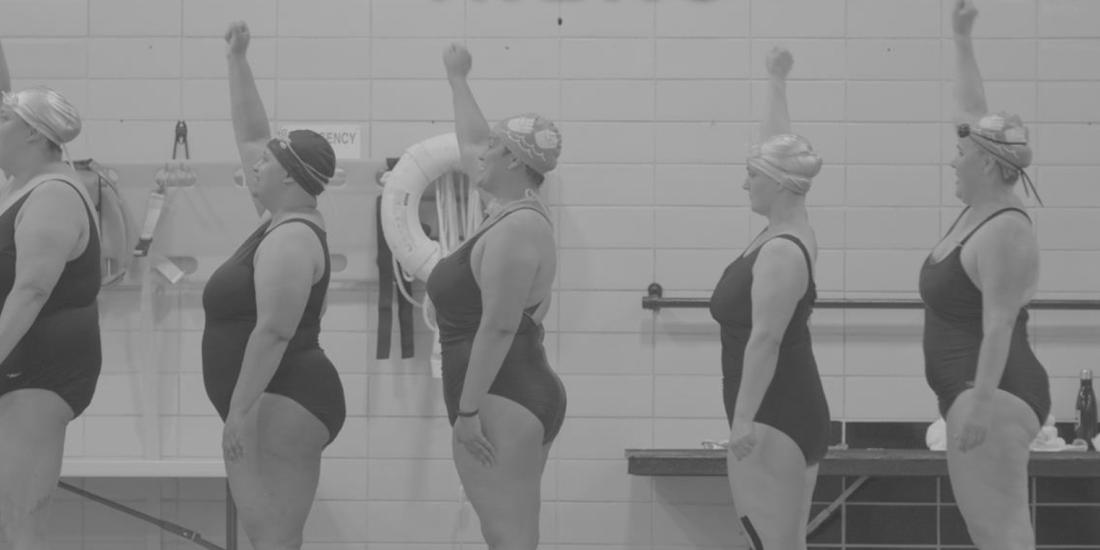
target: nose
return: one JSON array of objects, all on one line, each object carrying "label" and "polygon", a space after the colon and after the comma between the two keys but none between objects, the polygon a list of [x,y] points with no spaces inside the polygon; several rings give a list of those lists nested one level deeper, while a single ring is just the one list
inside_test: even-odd
[{"label": "nose", "polygon": [[746,178],[743,183],[742,188],[747,191],[750,189],[750,179]]}]

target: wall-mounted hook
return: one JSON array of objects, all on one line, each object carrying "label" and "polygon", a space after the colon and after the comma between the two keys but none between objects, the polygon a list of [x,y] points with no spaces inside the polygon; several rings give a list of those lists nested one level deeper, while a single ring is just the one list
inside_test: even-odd
[{"label": "wall-mounted hook", "polygon": [[658,283],[655,282],[650,284],[647,288],[647,298],[663,298],[663,287]]},{"label": "wall-mounted hook", "polygon": [[375,175],[376,182],[380,187],[384,187],[385,183],[385,175],[390,171],[392,171],[400,159],[399,157],[386,157],[386,168],[380,168]]}]

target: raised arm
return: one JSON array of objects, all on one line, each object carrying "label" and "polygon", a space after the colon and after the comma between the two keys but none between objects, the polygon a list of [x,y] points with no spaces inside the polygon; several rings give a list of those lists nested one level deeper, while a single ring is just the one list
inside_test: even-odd
[{"label": "raised arm", "polygon": [[[235,136],[242,165],[243,176],[246,180],[253,176],[253,168],[263,156],[267,142],[271,137],[269,121],[250,66],[246,56],[250,38],[250,33],[246,23],[239,21],[231,24],[226,32],[228,73],[230,93],[230,106]],[[258,214],[262,215],[266,208],[253,196],[253,203]]]},{"label": "raised arm", "polygon": [[474,177],[478,169],[478,157],[488,146],[490,128],[475,99],[467,79],[472,66],[472,58],[468,50],[462,44],[452,43],[444,53],[443,58],[448,80],[452,90],[456,132],[460,149],[463,169],[469,177]]},{"label": "raised arm", "polygon": [[10,74],[3,48],[2,42],[0,42],[0,93],[9,93],[11,90]]},{"label": "raised arm", "polygon": [[268,118],[246,55],[250,39],[249,29],[244,22],[236,22],[231,24],[225,35],[227,50],[228,72],[233,128],[246,175],[250,173],[252,167],[259,159],[271,135]]},{"label": "raised arm", "polygon": [[975,121],[985,115],[988,111],[983,82],[975,56],[971,33],[978,12],[971,0],[955,0],[952,18],[956,56],[956,72],[954,92],[956,103],[956,122]]},{"label": "raised arm", "polygon": [[783,48],[775,47],[769,53],[766,59],[766,65],[769,75],[766,112],[760,124],[760,134],[758,142],[762,142],[773,136],[792,132],[786,92],[786,79],[793,65],[793,57],[789,51]]}]

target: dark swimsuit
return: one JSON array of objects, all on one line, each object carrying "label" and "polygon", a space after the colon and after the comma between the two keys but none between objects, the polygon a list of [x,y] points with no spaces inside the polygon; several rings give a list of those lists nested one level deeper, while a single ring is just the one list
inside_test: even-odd
[{"label": "dark swimsuit", "polygon": [[[203,304],[206,319],[202,342],[203,376],[207,395],[223,420],[227,418],[233,392],[240,373],[247,343],[257,322],[254,256],[269,227],[269,222],[263,224],[212,274],[203,292]],[[302,223],[310,227],[320,240],[325,256],[325,268],[321,279],[312,286],[307,303],[296,331],[287,345],[282,360],[264,392],[284,396],[298,403],[322,422],[329,432],[328,444],[332,443],[342,427],[346,416],[344,391],[338,373],[319,345],[320,322],[330,277],[329,251],[325,232],[311,221],[295,218],[278,224]]]},{"label": "dark swimsuit", "polygon": [[[801,249],[806,259],[809,278],[808,288],[797,304],[781,342],[774,375],[753,421],[773,427],[790,437],[801,449],[808,467],[817,464],[826,454],[830,429],[830,413],[813,352],[808,322],[817,296],[810,255],[800,240],[790,235],[782,234],[774,237],[791,241]],[[726,268],[714,290],[710,303],[711,316],[720,324],[722,348],[723,397],[728,422],[732,424],[736,401],[744,368],[744,354],[752,329],[752,303],[753,267],[764,242],[753,251],[739,257]]]},{"label": "dark swimsuit", "polygon": [[[961,260],[962,247],[986,222],[1005,212],[1014,211],[1028,215],[1018,208],[1006,208],[995,212],[970,231],[950,253],[938,262],[934,262],[930,253],[920,271],[919,290],[926,307],[923,341],[926,380],[939,399],[939,411],[945,418],[955,399],[964,391],[973,387],[983,335],[982,312],[982,294],[966,273]],[[1045,423],[1051,404],[1047,374],[1030,347],[1026,326],[1029,316],[1026,308],[1020,308],[1013,331],[1008,356],[999,388],[1020,398],[1033,409],[1041,425]],[[961,214],[947,234],[958,224]]]},{"label": "dark swimsuit", "polygon": [[[100,287],[100,245],[95,220],[86,200],[72,182],[58,179],[73,188],[81,197],[88,220],[89,235],[87,245],[79,257],[67,262],[51,293],[31,327],[0,366],[0,396],[20,389],[42,389],[54,392],[67,403],[77,418],[88,407],[94,394],[102,363],[100,332],[97,298]],[[16,257],[15,226],[18,213],[33,190],[0,215],[0,297],[5,302],[14,285]]]},{"label": "dark swimsuit", "polygon": [[[471,252],[476,242],[490,227],[515,211],[523,209],[534,210],[545,216],[544,212],[529,206],[521,206],[490,223],[451,254],[440,260],[432,271],[427,282],[427,291],[436,311],[442,349],[442,371],[444,398],[450,423],[454,425],[469,363],[472,345],[481,321],[482,311],[481,291],[474,276],[470,262]],[[535,305],[524,310],[512,344],[488,393],[512,400],[530,410],[540,420],[544,430],[543,444],[553,441],[563,424],[566,408],[566,392],[560,380],[550,367],[543,345],[544,328],[530,316],[539,308]]]}]

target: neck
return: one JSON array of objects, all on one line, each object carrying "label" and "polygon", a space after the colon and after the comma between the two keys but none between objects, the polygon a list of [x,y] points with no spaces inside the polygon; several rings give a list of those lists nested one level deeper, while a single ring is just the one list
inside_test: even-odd
[{"label": "neck", "polygon": [[799,225],[804,225],[808,223],[808,216],[805,205],[805,197],[802,195],[796,195],[792,194],[781,200],[776,200],[772,205],[770,210],[767,215],[769,226],[773,231],[781,228]]},{"label": "neck", "polygon": [[1007,205],[1016,206],[1022,206],[1022,202],[1014,191],[1014,186],[1001,182],[995,182],[995,183],[977,191],[968,204],[973,210],[981,210],[1000,207]]},{"label": "neck", "polygon": [[68,172],[69,168],[67,164],[62,163],[57,159],[39,159],[29,158],[26,162],[19,166],[13,167],[11,171],[7,173],[9,177],[8,185],[10,190],[15,190],[21,188],[34,178],[42,174],[54,172]]},{"label": "neck", "polygon": [[538,189],[535,185],[523,178],[518,178],[507,184],[500,187],[493,195],[499,203],[504,204],[527,198],[529,192],[537,194]]},{"label": "neck", "polygon": [[273,226],[281,221],[291,217],[302,215],[310,215],[317,212],[316,205],[307,203],[291,206],[287,206],[277,209],[271,211],[271,220]]}]

